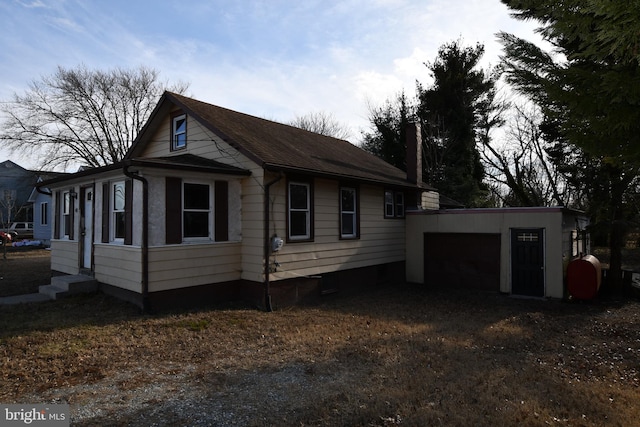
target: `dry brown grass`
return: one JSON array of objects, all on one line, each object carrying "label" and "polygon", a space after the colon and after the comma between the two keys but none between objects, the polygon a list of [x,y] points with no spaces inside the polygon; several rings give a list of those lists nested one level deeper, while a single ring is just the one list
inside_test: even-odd
[{"label": "dry brown grass", "polygon": [[35,247],[7,248],[6,259],[4,256],[4,247],[0,247],[0,297],[32,293],[37,293],[39,285],[46,285],[50,283],[51,268],[50,259],[50,251]]},{"label": "dry brown grass", "polygon": [[[77,425],[197,425],[192,416],[201,407],[230,417],[225,424],[254,425],[492,425],[570,425],[574,426],[635,425],[640,418],[640,304],[635,301],[600,301],[580,304],[516,299],[494,294],[438,291],[404,285],[375,291],[356,297],[331,299],[322,304],[267,313],[243,307],[216,307],[206,310],[158,315],[140,315],[136,308],[99,294],[37,305],[0,308],[0,402],[69,401]],[[83,408],[101,407],[97,414],[81,416]],[[185,409],[187,397],[195,403]],[[145,408],[124,410],[137,405]]]}]

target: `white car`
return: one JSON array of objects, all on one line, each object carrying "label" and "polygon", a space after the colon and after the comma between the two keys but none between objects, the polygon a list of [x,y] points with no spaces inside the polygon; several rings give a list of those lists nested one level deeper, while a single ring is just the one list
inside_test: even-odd
[{"label": "white car", "polygon": [[26,239],[33,238],[33,222],[15,222],[10,225],[8,232],[17,232],[17,239]]}]

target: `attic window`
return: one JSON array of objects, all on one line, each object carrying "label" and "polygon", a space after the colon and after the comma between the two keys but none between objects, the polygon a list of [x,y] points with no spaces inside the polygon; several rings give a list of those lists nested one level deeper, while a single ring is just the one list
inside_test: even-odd
[{"label": "attic window", "polygon": [[172,150],[177,150],[185,148],[187,143],[187,135],[186,131],[187,123],[185,114],[183,114],[173,118],[172,123]]}]

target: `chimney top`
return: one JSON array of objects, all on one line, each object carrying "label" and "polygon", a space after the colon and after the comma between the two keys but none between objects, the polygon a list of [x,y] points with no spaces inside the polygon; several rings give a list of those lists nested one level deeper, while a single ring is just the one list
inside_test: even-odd
[{"label": "chimney top", "polygon": [[419,185],[421,185],[423,181],[422,172],[422,142],[420,124],[412,121],[407,123],[406,128],[406,157],[407,179],[410,182]]}]

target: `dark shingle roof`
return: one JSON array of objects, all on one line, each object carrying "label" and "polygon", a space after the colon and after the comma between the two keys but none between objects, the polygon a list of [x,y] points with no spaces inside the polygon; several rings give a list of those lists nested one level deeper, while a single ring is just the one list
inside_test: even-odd
[{"label": "dark shingle roof", "polygon": [[[161,102],[168,100],[179,107],[192,117],[251,159],[266,169],[313,174],[314,175],[356,180],[408,187],[416,187],[406,179],[406,173],[371,154],[346,141],[310,132],[294,127],[223,108],[174,93],[166,92]],[[132,147],[131,155],[135,155],[136,148]]]},{"label": "dark shingle roof", "polygon": [[250,171],[239,168],[216,161],[191,154],[183,154],[174,156],[151,158],[132,158],[126,161],[132,165],[151,167],[156,167],[181,170],[194,170],[218,173],[224,173],[236,175],[250,175]]}]

